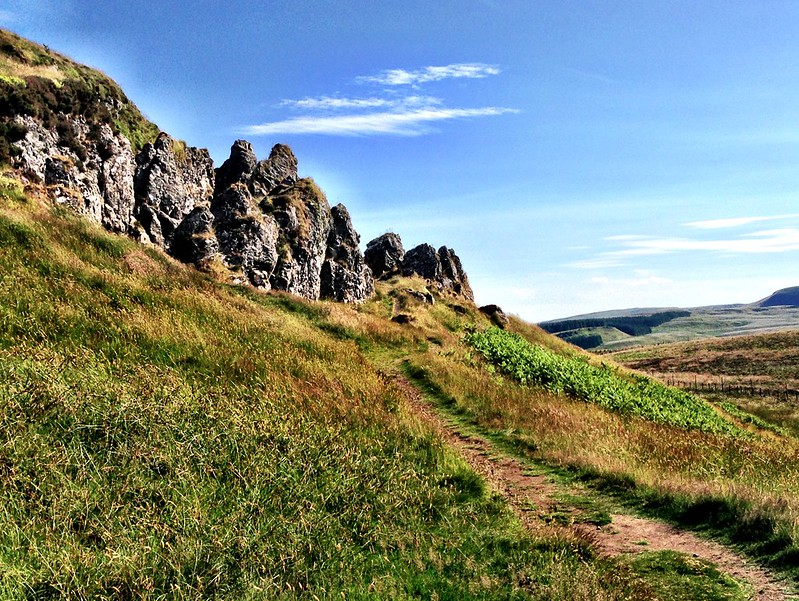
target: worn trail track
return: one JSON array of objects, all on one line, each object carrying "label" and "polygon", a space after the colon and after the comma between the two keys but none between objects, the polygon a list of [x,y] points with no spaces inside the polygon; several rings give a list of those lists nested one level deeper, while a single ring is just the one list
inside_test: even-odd
[{"label": "worn trail track", "polygon": [[[587,524],[573,524],[571,528],[594,543],[600,553],[610,556],[655,551],[672,550],[708,561],[740,582],[746,582],[753,592],[751,597],[752,601],[780,601],[799,598],[790,586],[777,580],[771,572],[757,565],[725,546],[659,521],[625,514],[613,514],[611,524],[600,528]],[[399,376],[398,383],[405,391],[413,412],[436,431],[484,478],[491,487],[502,495],[525,526],[536,531],[555,527],[547,525],[541,518],[559,505],[556,495],[562,490],[546,476],[533,474],[518,460],[496,451],[490,441],[480,437],[465,435],[439,415],[411,383]]]}]

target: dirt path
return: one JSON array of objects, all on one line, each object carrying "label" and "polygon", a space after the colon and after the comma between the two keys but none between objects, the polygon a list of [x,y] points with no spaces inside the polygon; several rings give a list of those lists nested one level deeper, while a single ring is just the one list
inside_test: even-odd
[{"label": "dirt path", "polygon": [[[611,523],[600,528],[587,524],[573,524],[570,528],[592,541],[601,553],[610,556],[655,551],[671,550],[684,553],[708,561],[737,580],[748,583],[754,592],[751,598],[755,601],[780,601],[799,598],[790,592],[790,588],[776,580],[770,572],[720,544],[701,538],[694,534],[658,521],[625,514],[613,514]],[[452,445],[477,472],[483,476],[492,488],[503,495],[519,518],[527,527],[538,531],[555,526],[547,526],[542,518],[561,505],[556,496],[562,490],[545,475],[536,475],[514,458],[496,452],[490,442],[482,438],[462,435],[454,426],[446,422],[409,382],[403,378],[398,378],[398,384],[405,390],[413,412],[439,433],[445,441]]]}]

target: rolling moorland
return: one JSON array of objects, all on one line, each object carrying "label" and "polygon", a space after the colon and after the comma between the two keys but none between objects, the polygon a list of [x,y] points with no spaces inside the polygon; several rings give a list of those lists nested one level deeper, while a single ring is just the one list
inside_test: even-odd
[{"label": "rolling moorland", "polygon": [[[799,576],[799,442],[788,417],[698,396],[621,367],[612,358],[589,355],[535,326],[475,307],[464,278],[452,286],[393,268],[364,289],[356,251],[339,241],[321,250],[333,254],[345,284],[330,290],[364,293],[359,302],[342,303],[264,287],[299,264],[298,243],[313,230],[313,221],[298,222],[294,238],[269,224],[279,198],[295,201],[295,181],[265,193],[259,215],[220,223],[220,232],[238,232],[256,222],[275,234],[279,255],[272,264],[224,246],[232,238],[218,237],[218,252],[207,261],[183,263],[170,254],[167,206],[150,207],[160,221],[144,223],[149,245],[119,231],[123,205],[105,188],[98,213],[68,199],[89,198],[91,174],[110,170],[113,153],[93,151],[117,134],[139,151],[159,135],[109,81],[43,48],[5,33],[0,84],[5,97],[21,98],[38,117],[3,114],[6,148],[0,188],[0,599],[264,599],[768,599],[788,599]],[[19,167],[31,131],[50,119],[64,159],[48,157],[52,179],[39,181]],[[695,545],[666,548],[638,529],[623,552],[610,545],[634,519],[651,526],[668,522],[675,537]],[[514,465],[517,479],[539,485],[539,493],[521,499],[502,479]],[[709,557],[690,531],[727,544],[735,553]],[[75,114],[102,100],[93,134]],[[325,207],[316,191],[303,183],[305,207]],[[254,178],[233,187],[242,203],[252,197]],[[213,238],[207,229],[186,238],[199,247]],[[174,157],[195,156],[194,149],[170,143]],[[56,103],[36,100],[40,89],[50,90]],[[62,89],[83,91],[59,98]]]},{"label": "rolling moorland", "polygon": [[742,336],[795,329],[799,319],[799,301],[796,288],[787,288],[776,292],[759,301],[747,304],[732,304],[682,309],[670,308],[633,309],[610,311],[555,320],[538,324],[544,329],[577,346],[597,352],[604,352],[622,349],[715,337]]},{"label": "rolling moorland", "polygon": [[612,353],[610,357],[630,367],[687,390],[698,391],[715,402],[731,404],[795,434],[799,434],[797,411],[799,400],[799,334],[794,330],[747,336],[707,339],[623,350]]}]

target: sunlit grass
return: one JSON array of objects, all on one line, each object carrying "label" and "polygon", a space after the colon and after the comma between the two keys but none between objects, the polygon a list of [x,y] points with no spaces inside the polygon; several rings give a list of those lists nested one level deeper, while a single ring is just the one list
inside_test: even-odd
[{"label": "sunlit grass", "polygon": [[638,417],[620,414],[533,386],[523,386],[486,368],[481,361],[464,351],[459,356],[428,353],[412,358],[408,364],[409,374],[434,393],[445,410],[470,421],[489,434],[533,459],[564,468],[636,508],[648,510],[691,526],[709,527],[734,541],[746,545],[752,553],[785,569],[795,569],[799,528],[799,444],[796,439],[755,430],[747,436],[732,436],[656,423]]},{"label": "sunlit grass", "polygon": [[[107,233],[62,211],[5,197],[0,204],[0,598],[317,598],[590,599],[650,599],[647,587],[613,562],[597,558],[588,544],[553,531],[525,532],[504,502],[406,408],[404,393],[371,361],[404,353],[458,348],[461,326],[470,321],[442,303],[433,312],[416,308],[418,323],[410,329],[385,318],[389,307],[379,297],[359,309],[226,286],[153,250]],[[449,327],[435,326],[438,318],[448,320]]]}]

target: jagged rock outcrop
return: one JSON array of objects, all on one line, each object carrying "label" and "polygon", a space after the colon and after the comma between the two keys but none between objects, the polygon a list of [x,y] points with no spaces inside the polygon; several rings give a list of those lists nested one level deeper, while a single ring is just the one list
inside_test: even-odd
[{"label": "jagged rock outcrop", "polygon": [[319,299],[321,295],[321,271],[327,252],[327,241],[332,223],[329,205],[325,196],[311,179],[303,179],[288,188],[278,188],[276,196],[265,199],[261,206],[274,217],[280,228],[278,262],[271,279],[273,288],[287,291],[311,299]]},{"label": "jagged rock outcrop", "polygon": [[[359,237],[343,204],[331,209],[325,196],[311,179],[298,179],[296,158],[286,145],[276,145],[266,160],[258,161],[250,143],[239,139],[233,144],[230,156],[216,172],[216,185],[211,210],[214,217],[212,226],[219,243],[219,252],[223,263],[232,268],[238,268],[250,283],[260,288],[284,290],[310,299],[328,298],[344,302],[361,302],[373,294],[373,279],[358,247]],[[198,250],[189,244],[190,256],[197,254]],[[198,235],[187,229],[188,238],[192,240]]]},{"label": "jagged rock outcrop", "polygon": [[440,281],[442,276],[441,262],[434,247],[429,244],[425,243],[417,246],[412,249],[405,254],[401,267],[402,275],[409,276],[414,275],[418,275],[423,278],[435,282]]},{"label": "jagged rock outcrop", "polygon": [[442,246],[437,253],[441,263],[441,269],[442,277],[440,283],[444,289],[449,289],[473,301],[473,292],[470,286],[467,275],[463,269],[460,259],[452,249]]},{"label": "jagged rock outcrop", "polygon": [[248,282],[259,288],[270,289],[270,279],[277,263],[276,243],[278,238],[278,228],[274,218],[264,215],[243,183],[235,183],[214,199],[210,209],[214,217],[213,227],[217,238],[222,261],[227,267],[240,271],[242,275],[240,282]]},{"label": "jagged rock outcrop", "polygon": [[292,185],[298,180],[297,169],[297,160],[290,148],[286,145],[278,144],[273,147],[269,157],[263,161],[258,161],[251,143],[245,140],[237,140],[231,148],[231,155],[216,171],[216,186],[214,192],[215,196],[221,194],[232,185],[239,183],[245,184],[252,195],[257,196],[265,196],[280,185]]},{"label": "jagged rock outcrop", "polygon": [[13,165],[31,180],[48,186],[54,200],[97,222],[113,232],[127,232],[132,221],[134,206],[133,178],[134,172],[134,158],[129,141],[123,136],[114,132],[107,123],[89,125],[83,117],[60,114],[57,128],[47,128],[32,116],[16,116],[14,122],[27,133],[15,143],[16,150]]},{"label": "jagged rock outcrop", "polygon": [[430,281],[440,291],[451,291],[473,301],[473,294],[460,260],[453,250],[443,246],[437,251],[434,247],[428,244],[422,244],[406,252],[401,265],[401,273],[406,276],[417,275]]},{"label": "jagged rock outcrop", "polygon": [[353,227],[350,216],[344,205],[338,204],[331,209],[332,225],[328,237],[326,258],[321,270],[321,297],[343,302],[357,302],[370,297],[374,292],[374,281],[372,273],[359,249],[360,237]]},{"label": "jagged rock outcrop", "polygon": [[197,205],[210,202],[214,187],[214,175],[213,162],[207,150],[190,147],[162,132],[152,144],[146,144],[136,158],[136,170],[134,178],[134,190],[136,203],[134,215],[146,234],[146,239],[159,246],[169,249],[176,229]]},{"label": "jagged rock outcrop", "polygon": [[405,253],[400,236],[392,232],[388,232],[369,242],[364,253],[364,258],[367,264],[370,268],[375,278],[379,278],[385,275],[393,274],[399,270],[405,255]]},{"label": "jagged rock outcrop", "polygon": [[283,144],[275,144],[272,149],[268,158],[257,163],[251,182],[251,192],[256,195],[266,195],[279,186],[290,186],[298,181],[298,161],[289,147]]},{"label": "jagged rock outcrop", "polygon": [[388,277],[398,273],[404,276],[417,275],[427,280],[440,291],[452,292],[473,301],[473,294],[460,260],[453,250],[443,246],[437,250],[429,244],[420,244],[406,253],[399,235],[392,233],[386,233],[368,242],[364,257],[375,278]]}]

